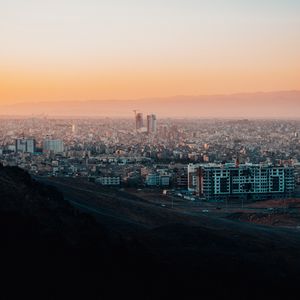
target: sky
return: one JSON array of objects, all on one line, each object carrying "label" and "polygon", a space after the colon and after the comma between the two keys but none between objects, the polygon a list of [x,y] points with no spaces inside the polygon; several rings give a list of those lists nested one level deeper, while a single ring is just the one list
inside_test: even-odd
[{"label": "sky", "polygon": [[245,92],[288,90],[300,90],[300,0],[292,0],[127,0],[0,0],[0,104],[10,104],[24,102],[117,99],[128,99],[184,95],[225,94]]}]

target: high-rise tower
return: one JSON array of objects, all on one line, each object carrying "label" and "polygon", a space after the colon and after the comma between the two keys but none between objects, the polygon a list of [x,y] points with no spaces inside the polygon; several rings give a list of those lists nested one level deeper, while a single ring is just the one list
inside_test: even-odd
[{"label": "high-rise tower", "polygon": [[147,115],[147,132],[150,133],[156,133],[157,127],[157,120],[156,115],[152,114],[151,115]]},{"label": "high-rise tower", "polygon": [[139,129],[143,128],[143,114],[141,113],[137,113],[135,117],[136,126],[136,130],[141,130]]}]

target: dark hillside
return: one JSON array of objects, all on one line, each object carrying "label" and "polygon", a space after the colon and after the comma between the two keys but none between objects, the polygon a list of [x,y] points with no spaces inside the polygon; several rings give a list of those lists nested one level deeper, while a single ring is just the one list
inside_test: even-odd
[{"label": "dark hillside", "polygon": [[115,235],[88,215],[80,213],[69,204],[56,189],[36,182],[25,172],[17,168],[0,167],[0,231],[1,251],[0,260],[2,280],[1,285],[1,299],[20,299],[20,295],[25,299],[67,299],[80,297],[84,299],[116,299],[120,298],[153,299],[168,299],[172,298],[191,299],[211,299],[218,296],[239,299],[261,299],[276,298],[295,299],[292,293],[298,289],[300,262],[300,237],[297,231],[276,231],[257,226],[228,221],[220,222],[214,226],[213,221],[203,221],[203,225],[193,226],[182,223],[169,225],[131,235]]}]

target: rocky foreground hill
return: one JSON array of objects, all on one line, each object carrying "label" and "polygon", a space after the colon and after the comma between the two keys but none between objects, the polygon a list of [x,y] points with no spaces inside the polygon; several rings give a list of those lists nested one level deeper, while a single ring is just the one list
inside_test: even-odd
[{"label": "rocky foreground hill", "polygon": [[71,206],[56,189],[37,182],[21,169],[0,166],[0,245],[1,299],[34,299],[68,299],[81,297],[83,299],[116,299],[120,298],[155,299],[179,298],[184,299],[210,299],[220,297],[243,299],[266,299],[273,298],[298,299],[297,291],[300,277],[300,232],[289,230],[275,229],[229,221],[224,222],[204,221],[202,225],[194,226],[182,223],[168,225],[130,235],[114,234],[89,215],[80,213]]}]

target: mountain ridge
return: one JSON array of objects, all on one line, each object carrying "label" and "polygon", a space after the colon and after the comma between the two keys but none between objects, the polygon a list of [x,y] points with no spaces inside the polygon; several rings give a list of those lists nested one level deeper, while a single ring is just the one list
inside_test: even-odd
[{"label": "mountain ridge", "polygon": [[155,113],[160,117],[176,117],[223,118],[295,118],[299,118],[297,113],[300,109],[300,91],[294,90],[289,91],[265,92],[243,93],[238,93],[223,95],[179,95],[171,97],[159,97],[123,100],[102,100],[38,102],[3,105],[0,106],[0,115],[13,116],[29,116],[42,114],[50,116],[91,117],[132,117],[133,113],[132,111],[136,109],[145,113]]}]

